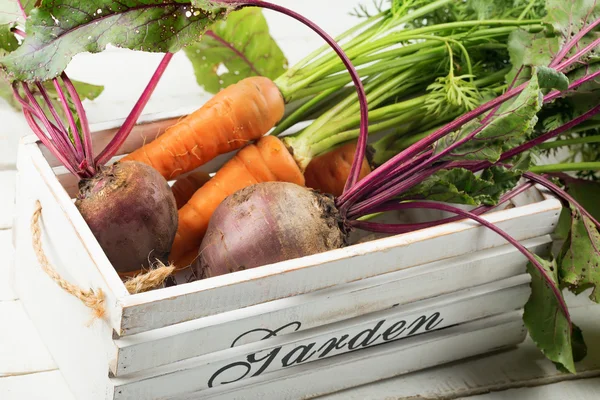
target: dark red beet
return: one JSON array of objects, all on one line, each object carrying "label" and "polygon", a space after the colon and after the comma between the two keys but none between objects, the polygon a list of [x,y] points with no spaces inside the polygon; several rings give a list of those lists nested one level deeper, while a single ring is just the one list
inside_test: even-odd
[{"label": "dark red beet", "polygon": [[153,168],[143,163],[129,161],[118,162],[105,168],[90,179],[85,179],[80,182],[80,192],[75,204],[114,267],[120,273],[133,271],[148,267],[157,260],[167,263],[170,250],[177,229],[178,217],[175,199],[166,180]]},{"label": "dark red beet", "polygon": [[192,266],[197,277],[202,278],[210,277],[314,254],[343,247],[346,243],[347,236],[340,224],[340,216],[332,198],[295,184],[282,182],[266,182],[247,187],[226,198],[218,207],[212,216],[205,236],[200,247],[199,257]]}]

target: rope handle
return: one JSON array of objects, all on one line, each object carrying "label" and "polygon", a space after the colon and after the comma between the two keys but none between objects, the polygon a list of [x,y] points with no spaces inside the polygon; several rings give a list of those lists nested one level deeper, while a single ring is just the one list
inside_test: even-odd
[{"label": "rope handle", "polygon": [[[94,319],[104,318],[106,313],[105,304],[105,295],[101,288],[94,291],[93,289],[85,290],[63,279],[52,266],[47,257],[42,245],[40,224],[40,220],[42,212],[42,207],[40,202],[36,199],[36,207],[32,216],[31,223],[32,242],[35,253],[43,271],[66,292],[79,299],[86,307],[90,308],[93,312]],[[167,266],[158,261],[156,267],[145,273],[140,274],[127,280],[125,286],[130,294],[140,293],[157,287],[163,284],[166,279],[175,271],[175,267],[171,265]]]}]

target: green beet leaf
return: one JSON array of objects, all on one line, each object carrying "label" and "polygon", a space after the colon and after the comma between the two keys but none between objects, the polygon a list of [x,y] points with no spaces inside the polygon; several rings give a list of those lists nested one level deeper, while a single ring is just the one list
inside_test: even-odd
[{"label": "green beet leaf", "polygon": [[[460,159],[497,161],[503,152],[521,143],[534,128],[537,121],[537,113],[541,109],[543,101],[543,94],[535,73],[528,85],[514,101],[504,103],[491,120],[474,138],[461,145],[445,156],[446,160]],[[435,152],[439,153],[470,134],[480,128],[483,116],[464,125],[460,130],[448,135],[436,143]]]},{"label": "green beet leaf", "polygon": [[560,72],[555,69],[544,66],[537,66],[536,69],[540,87],[542,88],[555,89],[562,91],[566,91],[569,86],[569,80],[567,76]]},{"label": "green beet leaf", "polygon": [[570,178],[565,181],[566,187],[566,191],[588,212],[597,220],[600,220],[600,182],[581,179]]},{"label": "green beet leaf", "polygon": [[[570,40],[581,31],[581,29],[600,17],[600,3],[596,0],[547,0],[546,8],[547,12],[544,22],[552,27],[553,31],[559,39],[561,45]],[[593,40],[597,38],[600,34],[596,31],[589,34],[579,40],[577,45],[569,52],[567,56],[571,56],[577,51],[588,44]],[[594,49],[579,59],[584,62],[588,61],[593,58],[600,56],[600,49]],[[567,72],[581,66],[576,64],[568,68]]]},{"label": "green beet leaf", "polygon": [[[511,71],[507,74],[507,81],[511,82],[522,66],[544,66],[548,65],[566,42],[574,37],[582,28],[600,16],[600,3],[595,0],[547,0],[546,5],[547,14],[543,20],[548,30],[536,33],[530,33],[524,30],[517,30],[510,35],[508,46],[512,67]],[[578,45],[568,53],[567,57],[572,55],[579,49],[590,43],[600,35],[598,32],[593,32],[578,41]],[[584,62],[596,57],[600,56],[599,49],[594,49],[580,59]],[[517,83],[521,83],[529,78],[530,72],[525,68],[520,74]],[[582,66],[576,64],[568,68],[567,72]]]},{"label": "green beet leaf", "polygon": [[26,23],[27,36],[22,45],[15,51],[1,58],[0,64],[6,71],[11,80],[32,81],[36,80],[43,81],[56,77],[61,73],[76,54],[83,52],[97,53],[103,51],[108,44],[134,50],[157,52],[175,52],[199,39],[209,25],[226,16],[226,10],[212,6],[208,10],[195,6],[189,1],[176,0],[171,2],[160,0],[111,0],[95,1],[63,0],[44,0],[39,7],[32,9]]},{"label": "green beet leaf", "polygon": [[[531,337],[543,354],[556,365],[558,369],[572,373],[576,373],[575,362],[585,355],[585,346],[581,332],[575,325],[570,326],[570,321],[560,308],[558,300],[549,285],[543,278],[541,273],[530,263],[527,268],[532,278],[531,285],[531,294],[524,308],[523,319]],[[555,285],[558,285],[557,267],[556,262],[545,260],[536,255],[534,255],[546,272],[552,279]]]},{"label": "green beet leaf", "polygon": [[590,299],[597,303],[600,303],[600,292],[599,288],[600,282],[600,234],[595,225],[587,216],[582,214],[577,208],[571,206],[571,228],[560,254],[559,262],[561,282],[569,287],[570,290],[577,294],[591,287],[595,288],[590,295]]},{"label": "green beet leaf", "polygon": [[3,0],[0,5],[0,57],[18,49],[18,41],[11,29],[23,20],[22,14],[19,8],[16,0]]},{"label": "green beet leaf", "polygon": [[416,198],[451,203],[471,205],[495,205],[502,194],[515,187],[520,178],[520,174],[499,166],[493,166],[483,171],[479,177],[468,170],[461,168],[456,168],[449,170],[441,170],[403,195],[404,198]]},{"label": "green beet leaf", "polygon": [[4,99],[13,109],[17,110],[21,110],[21,106],[15,98],[13,94],[12,87],[9,82],[2,77],[0,77],[0,98]]},{"label": "green beet leaf", "polygon": [[284,73],[287,66],[287,61],[282,51],[269,33],[267,22],[259,8],[253,7],[232,12],[225,21],[219,21],[212,25],[201,41],[185,48],[185,53],[192,63],[198,84],[208,92],[215,93],[221,89],[248,77],[259,75],[274,79]]},{"label": "green beet leaf", "polygon": [[[513,82],[518,85],[528,80],[531,76],[531,72],[529,68],[520,68],[523,66],[547,66],[552,60],[553,55],[558,52],[561,43],[559,38],[555,36],[548,37],[545,32],[531,33],[524,30],[516,30],[510,34],[508,42],[508,50],[510,57],[512,68],[506,77],[507,82]],[[516,80],[517,73],[519,74]]]},{"label": "green beet leaf", "polygon": [[547,16],[544,18],[544,22],[552,26],[555,32],[561,36],[565,42],[579,32],[584,25],[591,22],[600,15],[600,5],[597,0],[547,0],[546,3]]}]

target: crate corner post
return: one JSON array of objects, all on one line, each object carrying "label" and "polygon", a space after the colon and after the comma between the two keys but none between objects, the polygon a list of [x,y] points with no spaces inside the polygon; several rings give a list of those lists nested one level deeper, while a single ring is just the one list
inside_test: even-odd
[{"label": "crate corner post", "polygon": [[[114,326],[120,319],[120,303],[113,287],[107,283],[95,265],[94,254],[84,242],[78,230],[70,221],[70,214],[75,208],[65,192],[58,191],[47,180],[56,180],[51,168],[45,161],[36,142],[24,139],[20,146],[18,160],[17,208],[14,227],[15,261],[15,284],[17,292],[25,310],[76,398],[91,400],[111,399],[108,366],[116,356],[117,352],[112,341]],[[33,245],[32,220],[38,200],[42,207],[39,225],[42,248],[51,265],[64,280],[83,289],[102,290],[105,296],[104,305],[107,319],[94,319],[93,312],[74,296],[64,291],[41,267]]]}]

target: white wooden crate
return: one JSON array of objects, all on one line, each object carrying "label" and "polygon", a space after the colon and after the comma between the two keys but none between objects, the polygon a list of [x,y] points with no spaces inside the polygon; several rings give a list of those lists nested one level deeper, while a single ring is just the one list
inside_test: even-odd
[{"label": "white wooden crate", "polygon": [[[524,280],[526,259],[499,236],[473,222],[463,221],[372,241],[329,252],[218,277],[130,296],[72,202],[77,183],[32,136],[23,139],[19,151],[15,229],[17,290],[26,309],[77,399],[131,399],[194,398],[194,392],[203,391],[202,396],[291,399],[325,393],[518,343],[524,336],[519,318],[492,317],[523,307],[529,286]],[[238,382],[209,389],[208,380],[221,367],[280,346],[287,351],[338,335],[357,334],[383,319],[419,318],[418,311],[438,309],[449,314],[436,330],[368,349],[311,360],[286,368],[280,360],[257,375],[255,371]],[[537,188],[515,199],[510,206],[484,216],[538,254],[547,253],[561,207],[560,202]],[[64,279],[81,287],[104,291],[106,298],[106,319],[87,326],[91,316],[89,309],[57,286],[41,269],[33,250],[30,223],[36,200],[42,204],[41,232],[43,246],[52,265]],[[343,379],[345,369],[370,365],[374,359],[384,360],[436,345],[436,355],[401,365],[381,365],[357,379]],[[136,127],[121,150],[125,155],[172,123],[173,114]],[[103,147],[115,131],[104,124],[102,132],[95,129],[95,147]],[[328,370],[326,380],[308,388],[299,388],[308,380],[317,379],[312,369]],[[224,155],[202,169],[213,171],[229,156]],[[414,213],[413,218],[430,218],[432,213]],[[291,384],[294,388],[282,389],[283,379]],[[487,331],[506,332],[501,336],[492,336]],[[265,340],[265,333],[274,331],[278,334]],[[453,347],[443,351],[444,342]],[[471,339],[480,345],[471,348]]]}]

